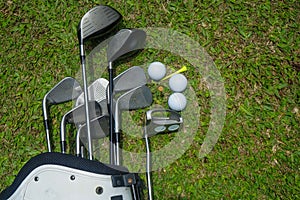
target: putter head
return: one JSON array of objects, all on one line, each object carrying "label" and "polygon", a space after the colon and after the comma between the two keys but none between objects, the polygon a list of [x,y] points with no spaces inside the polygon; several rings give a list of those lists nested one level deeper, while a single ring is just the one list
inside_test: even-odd
[{"label": "putter head", "polygon": [[163,109],[154,109],[146,112],[146,130],[145,137],[150,137],[155,135],[158,134],[178,131],[181,127],[183,123],[183,119],[179,113],[173,110]]},{"label": "putter head", "polygon": [[88,39],[95,37],[102,36],[106,33],[113,29],[121,20],[122,16],[118,11],[113,8],[109,6],[104,5],[100,5],[93,8],[86,13],[83,17],[79,23],[77,32],[79,41],[82,42]]},{"label": "putter head", "polygon": [[134,66],[124,71],[116,77],[114,79],[114,93],[118,93],[130,90],[139,86],[145,85],[147,83],[147,79],[144,71],[141,67],[137,66]]},{"label": "putter head", "polygon": [[[102,100],[106,99],[106,89],[109,83],[108,80],[107,80],[103,78],[100,78],[96,80],[88,87],[89,99],[90,100],[94,100],[98,102],[99,104]],[[83,104],[84,104],[84,93],[83,93],[77,98],[76,102],[76,106]]]},{"label": "putter head", "polygon": [[46,101],[47,105],[53,105],[63,103],[75,99],[82,93],[82,89],[79,83],[74,78],[70,77],[66,77],[57,84],[44,96],[44,100]]},{"label": "putter head", "polygon": [[146,34],[145,31],[138,29],[122,29],[115,35],[113,37],[109,43],[108,46],[107,53],[108,63],[113,62],[120,58],[126,54],[136,50],[143,49],[145,45],[146,38]]}]

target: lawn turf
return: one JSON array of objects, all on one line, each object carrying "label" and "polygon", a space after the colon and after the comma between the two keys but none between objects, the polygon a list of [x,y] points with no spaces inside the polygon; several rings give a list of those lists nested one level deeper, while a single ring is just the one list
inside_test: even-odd
[{"label": "lawn turf", "polygon": [[[201,126],[192,145],[180,159],[168,166],[153,173],[155,199],[299,199],[300,190],[299,169],[300,163],[299,132],[299,100],[300,40],[299,36],[300,12],[300,5],[298,1],[206,1],[200,3],[196,1],[154,1],[101,1],[101,3],[110,5],[119,11],[124,17],[122,27],[161,27],[173,29],[189,36],[202,45],[211,56],[224,79],[227,99],[227,113],[224,128],[218,142],[211,153],[201,160],[197,157],[210,118],[209,96],[199,90],[198,96],[201,107]],[[1,45],[0,72],[1,76],[0,121],[0,143],[1,147],[0,164],[0,191],[11,184],[21,167],[33,156],[46,151],[46,147],[42,117],[41,102],[47,91],[65,76],[75,76],[80,68],[77,41],[77,25],[83,14],[100,2],[96,1],[43,1],[39,0],[31,1],[10,0],[0,3],[1,26],[0,33]],[[63,111],[64,107],[58,107],[57,111]]]}]

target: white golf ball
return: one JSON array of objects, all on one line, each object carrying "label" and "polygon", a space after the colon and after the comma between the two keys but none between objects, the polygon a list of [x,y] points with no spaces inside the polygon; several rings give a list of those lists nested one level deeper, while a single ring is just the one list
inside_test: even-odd
[{"label": "white golf ball", "polygon": [[170,95],[168,100],[168,104],[171,109],[177,111],[181,111],[186,107],[187,103],[186,97],[181,93],[174,93]]},{"label": "white golf ball", "polygon": [[148,67],[148,73],[150,78],[155,81],[159,81],[160,80],[165,76],[166,72],[166,68],[164,64],[160,62],[152,62]]},{"label": "white golf ball", "polygon": [[186,89],[187,85],[187,79],[184,75],[180,74],[175,74],[177,75],[173,75],[169,80],[169,86],[172,91],[177,92],[182,92]]}]

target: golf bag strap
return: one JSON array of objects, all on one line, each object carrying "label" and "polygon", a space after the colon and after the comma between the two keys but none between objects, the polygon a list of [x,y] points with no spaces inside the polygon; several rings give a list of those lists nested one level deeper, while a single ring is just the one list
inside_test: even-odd
[{"label": "golf bag strap", "polygon": [[120,176],[124,175],[129,174],[128,170],[124,167],[112,165],[107,165],[103,163],[78,157],[72,155],[53,152],[46,152],[48,153],[43,153],[32,158],[25,164],[19,172],[14,181],[12,185],[0,193],[0,200],[8,199],[13,193],[20,185],[27,176],[35,169],[41,166],[50,164],[53,165],[57,165],[71,168],[93,173],[107,175],[116,175]]}]

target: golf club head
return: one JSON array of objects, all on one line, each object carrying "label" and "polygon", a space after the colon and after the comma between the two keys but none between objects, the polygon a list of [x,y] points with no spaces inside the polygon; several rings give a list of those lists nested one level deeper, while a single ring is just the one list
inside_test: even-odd
[{"label": "golf club head", "polygon": [[[61,130],[60,134],[61,140],[61,151],[62,153],[66,153],[67,144],[66,143],[66,124],[74,124],[78,127],[81,125],[86,123],[85,109],[85,105],[83,104],[80,105],[67,112],[63,117],[61,121]],[[89,105],[90,113],[89,111],[90,117],[91,119],[95,118],[101,115],[101,108],[98,102],[96,101],[91,101],[90,100]]]},{"label": "golf club head", "polygon": [[[107,115],[103,115],[93,119],[91,122],[91,127],[90,125],[91,131],[91,135],[92,139],[101,139],[107,137],[109,134],[109,116]],[[81,152],[80,151],[80,142],[85,145],[87,142],[86,124],[85,124],[78,128],[76,139],[76,155],[79,156],[80,156]]]},{"label": "golf club head", "polygon": [[115,34],[111,40],[108,45],[107,54],[108,62],[111,63],[115,61],[120,58],[126,54],[136,50],[143,49],[145,45],[146,38],[146,34],[143,30],[137,29],[122,29],[116,35]]},{"label": "golf club head", "polygon": [[154,109],[146,112],[146,130],[145,137],[149,137],[153,136],[157,134],[172,132],[178,131],[181,127],[183,123],[183,119],[179,113],[173,110],[163,109]]},{"label": "golf club head", "polygon": [[[72,124],[76,124],[74,125],[79,126],[85,123],[86,120],[85,115],[85,109],[84,104],[80,104],[80,105],[74,108],[67,113],[64,115],[66,115],[65,119],[67,123]],[[90,112],[89,112],[91,120],[92,119],[94,119],[94,118],[99,116],[102,114],[102,110],[100,105],[97,101],[93,100],[92,100],[90,101],[89,102],[89,106]]]},{"label": "golf club head", "polygon": [[[109,133],[109,116],[107,115],[103,115],[93,119],[91,122],[91,127],[92,139],[101,139],[107,137]],[[80,130],[79,134],[81,139],[85,138],[86,139],[87,137],[85,129],[86,129],[86,124],[85,124],[81,126],[79,130]]]},{"label": "golf club head", "polygon": [[75,99],[82,93],[82,89],[78,81],[71,77],[66,77],[58,83],[44,96],[44,100],[48,106],[62,103],[70,101]]},{"label": "golf club head", "polygon": [[77,32],[78,34],[78,39],[80,43],[88,39],[95,37],[102,36],[106,33],[113,29],[121,20],[122,16],[118,11],[113,8],[109,6],[104,5],[100,5],[95,7],[90,10],[84,15],[79,23]]},{"label": "golf club head", "polygon": [[141,85],[143,86],[139,86],[125,93],[119,97],[116,103],[117,104],[116,107],[117,107],[121,110],[134,110],[144,108],[150,106],[152,103],[152,94],[150,90],[146,85]]},{"label": "golf club head", "polygon": [[43,116],[44,120],[44,124],[46,135],[46,139],[48,150],[50,153],[52,151],[51,142],[51,129],[50,125],[51,125],[50,121],[48,118],[49,112],[49,108],[51,105],[63,103],[75,99],[82,93],[82,89],[79,83],[74,78],[70,77],[66,77],[57,84],[44,96],[42,104]]},{"label": "golf club head", "polygon": [[145,85],[143,85],[130,90],[120,96],[117,100],[115,106],[115,116],[114,114],[115,122],[115,131],[118,133],[121,127],[121,114],[120,116],[121,111],[130,110],[134,110],[141,109],[147,107],[151,105],[153,100],[152,98],[152,94],[149,88]]},{"label": "golf club head", "polygon": [[[108,80],[107,80],[103,78],[100,78],[96,80],[88,87],[89,96],[89,100],[93,100],[98,102],[99,104],[102,100],[106,99],[106,89],[109,83]],[[84,93],[83,93],[77,98],[76,102],[76,106],[83,104],[84,104]]]},{"label": "golf club head", "polygon": [[124,71],[116,77],[114,79],[114,93],[118,93],[130,90],[139,86],[145,85],[147,83],[147,79],[144,71],[141,67],[137,66],[134,66]]}]

